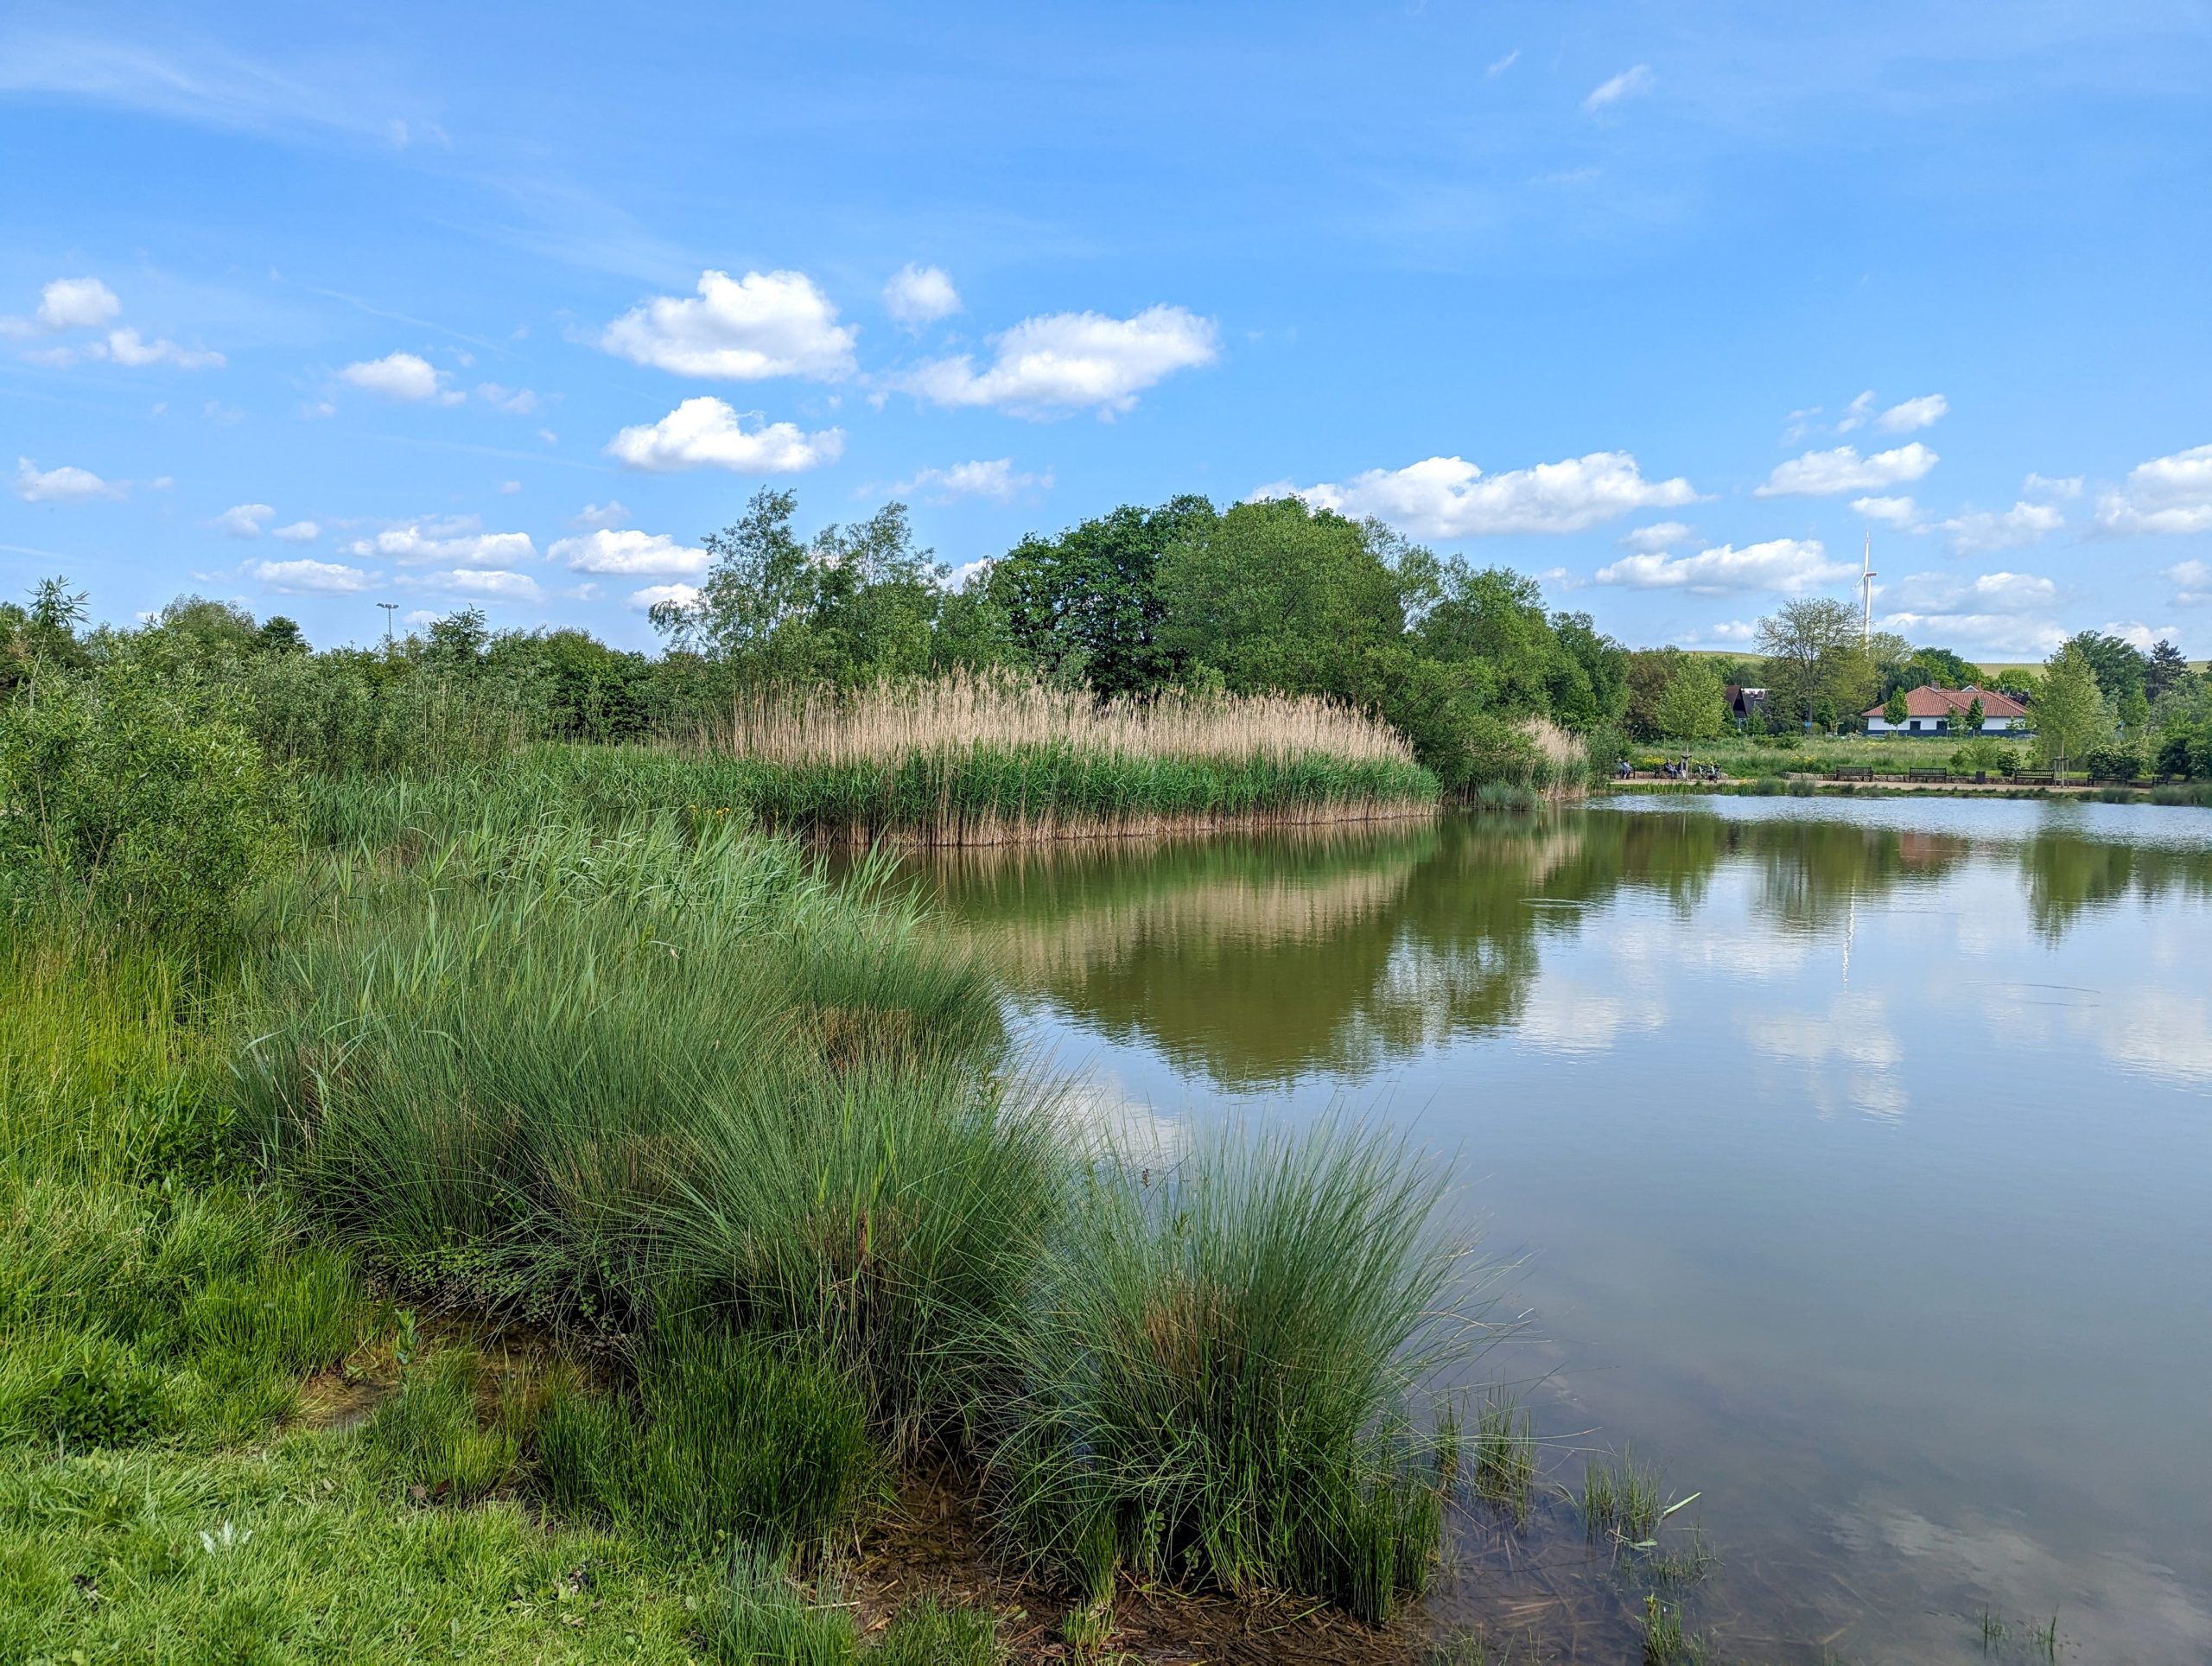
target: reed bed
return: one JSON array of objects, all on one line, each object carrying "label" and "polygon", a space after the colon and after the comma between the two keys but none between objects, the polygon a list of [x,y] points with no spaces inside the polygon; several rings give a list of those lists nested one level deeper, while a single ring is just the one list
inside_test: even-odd
[{"label": "reed bed", "polygon": [[699,737],[704,749],[789,766],[881,764],[922,754],[978,748],[1001,751],[1058,747],[1133,757],[1226,761],[1258,758],[1279,761],[1323,755],[1350,762],[1412,764],[1410,745],[1386,723],[1345,705],[1314,696],[1166,690],[1151,697],[1099,700],[1087,689],[1058,687],[1033,677],[954,673],[934,680],[885,682],[850,693],[823,689],[754,690],[734,702],[728,719],[709,723]]}]

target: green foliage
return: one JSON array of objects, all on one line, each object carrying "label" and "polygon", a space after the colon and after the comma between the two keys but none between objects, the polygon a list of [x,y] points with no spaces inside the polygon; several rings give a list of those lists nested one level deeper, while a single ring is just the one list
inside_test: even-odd
[{"label": "green foliage", "polygon": [[1883,713],[1884,721],[1893,729],[1903,729],[1910,716],[1907,691],[1903,686],[1891,690],[1884,705]]},{"label": "green foliage", "polygon": [[1866,646],[1861,614],[1849,604],[1835,599],[1807,597],[1790,600],[1757,623],[1757,640],[1765,659],[1764,676],[1777,715],[1789,722],[1812,720],[1832,730],[1839,713],[1860,711],[1872,703],[1879,679]]},{"label": "green foliage", "polygon": [[1370,1621],[1387,1618],[1400,1594],[1421,1588],[1439,1540],[1451,1431],[1418,1434],[1405,1417],[1410,1397],[1455,1337],[1452,1253],[1427,1237],[1435,1186],[1415,1177],[1397,1149],[1327,1129],[1300,1142],[1274,1135],[1237,1146],[1216,1138],[1164,1177],[1111,1162],[1099,1167],[1065,1236],[1042,1260],[1028,1327],[1009,1339],[1027,1390],[1013,1404],[995,1463],[1005,1529],[1019,1552],[1096,1598],[1105,1595],[1117,1565],[1152,1576],[1240,1591],[1265,1586],[1317,1592]]},{"label": "green foliage", "polygon": [[2144,654],[2120,637],[2086,629],[2072,637],[2063,647],[2073,649],[2090,667],[2099,690],[2116,701],[2145,693],[2151,664]]},{"label": "green foliage", "polygon": [[2035,727],[2035,749],[2038,760],[2059,765],[2078,757],[2106,736],[2109,728],[2093,661],[2076,639],[2061,645],[2048,663],[2031,714]]},{"label": "green foliage", "polygon": [[0,901],[12,896],[19,906],[48,900],[79,904],[136,929],[204,944],[225,935],[246,891],[285,856],[294,816],[293,794],[235,721],[198,714],[146,666],[124,659],[88,676],[39,677],[0,711]]},{"label": "green foliage", "polygon": [[550,1393],[537,1423],[540,1483],[559,1508],[699,1554],[735,1539],[802,1548],[853,1523],[878,1491],[882,1466],[868,1439],[865,1399],[838,1370],[804,1339],[779,1340],[759,1333],[735,1335],[687,1320],[664,1321],[639,1359],[635,1405],[616,1396],[587,1396],[569,1384]]},{"label": "green foliage", "polygon": [[1004,1657],[996,1617],[988,1611],[949,1605],[931,1597],[903,1607],[894,1617],[880,1644],[868,1656],[874,1666],[996,1666]]},{"label": "green foliage", "polygon": [[740,1543],[731,1549],[726,1587],[706,1636],[709,1654],[714,1660],[736,1666],[853,1666],[860,1658],[859,1639],[850,1611],[833,1605],[816,1606],[807,1601],[793,1583],[783,1558],[770,1549]]},{"label": "green foliage", "polygon": [[1676,666],[1654,714],[1662,735],[1669,741],[1696,742],[1718,737],[1726,727],[1726,711],[1722,687],[1715,673],[1703,660],[1684,657]]}]

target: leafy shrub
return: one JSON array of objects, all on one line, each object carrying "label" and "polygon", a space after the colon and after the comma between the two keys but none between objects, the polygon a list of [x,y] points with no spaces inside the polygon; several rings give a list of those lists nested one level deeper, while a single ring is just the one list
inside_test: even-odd
[{"label": "leafy shrub", "polygon": [[294,796],[243,728],[226,716],[199,714],[145,669],[124,659],[86,678],[48,677],[0,710],[0,883],[18,894],[79,896],[133,927],[201,942],[227,932],[242,895],[284,855],[295,817]]},{"label": "leafy shrub", "polygon": [[2115,744],[2106,744],[2092,747],[2082,755],[2078,767],[2093,777],[2131,780],[2141,773],[2142,760],[2133,747]]}]

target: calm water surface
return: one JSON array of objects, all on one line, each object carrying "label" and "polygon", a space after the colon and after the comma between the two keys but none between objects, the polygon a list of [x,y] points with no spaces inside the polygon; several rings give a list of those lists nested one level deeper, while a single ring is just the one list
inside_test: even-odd
[{"label": "calm water surface", "polygon": [[[1980,1616],[2002,1618],[2022,1659],[2027,1624],[2056,1615],[2061,1659],[2161,1663],[2212,1659],[2212,811],[1907,798],[1847,803],[1677,798],[1556,815],[1168,845],[961,855],[916,865],[954,929],[976,934],[1008,973],[1021,1030],[1109,1105],[1147,1107],[1160,1135],[1223,1116],[1296,1122],[1339,1106],[1399,1127],[1455,1163],[1454,1210],[1509,1271],[1500,1295],[1527,1327],[1484,1358],[1481,1381],[1516,1384],[1534,1409],[1551,1480],[1578,1483],[1586,1447],[1625,1443],[1660,1467],[1723,1559],[1689,1606],[1728,1658],[1885,1662],[1985,1658]],[[1494,1641],[1535,1631],[1541,1658],[1623,1659],[1642,1589],[1587,1550],[1570,1511],[1549,1504],[1522,1529],[1471,1514],[1445,1612],[1484,1621]]]}]

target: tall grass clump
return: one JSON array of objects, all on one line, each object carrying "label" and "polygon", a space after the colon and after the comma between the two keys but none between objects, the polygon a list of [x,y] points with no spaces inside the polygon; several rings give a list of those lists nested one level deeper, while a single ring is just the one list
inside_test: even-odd
[{"label": "tall grass clump", "polygon": [[768,1548],[740,1542],[731,1548],[727,1587],[705,1630],[709,1656],[725,1666],[855,1666],[861,1656],[857,1631],[851,1612],[833,1604],[810,1604],[792,1581],[784,1556]]},{"label": "tall grass clump", "polygon": [[710,1552],[726,1537],[804,1549],[856,1520],[887,1472],[869,1439],[865,1397],[817,1348],[759,1332],[740,1334],[682,1319],[665,1319],[639,1359],[635,1396],[586,1396],[568,1383],[550,1393],[537,1423],[539,1478],[549,1497],[565,1510],[696,1553]]},{"label": "tall grass clump", "polygon": [[1016,1549],[1096,1599],[1107,1594],[1116,1570],[1235,1591],[1281,1587],[1320,1594],[1370,1622],[1386,1618],[1401,1594],[1421,1590],[1440,1539],[1442,1491],[1456,1463],[1454,1429],[1417,1426],[1415,1395],[1464,1339],[1453,1289],[1457,1254],[1428,1236],[1438,1184],[1421,1178],[1400,1148],[1329,1127],[1309,1136],[1208,1141],[1167,1176],[1103,1163],[1040,1270],[1029,1328],[1009,1339],[1021,1379],[994,1471],[1002,1521]]}]

